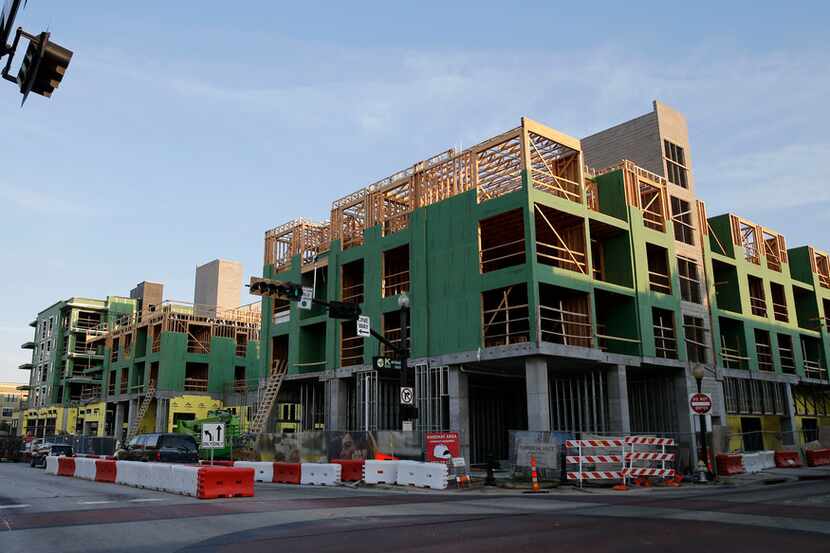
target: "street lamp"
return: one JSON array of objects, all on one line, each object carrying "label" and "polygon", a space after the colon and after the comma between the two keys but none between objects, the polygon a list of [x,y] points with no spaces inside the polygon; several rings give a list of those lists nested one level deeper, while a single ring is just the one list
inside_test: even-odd
[{"label": "street lamp", "polygon": [[[400,388],[414,388],[414,375],[410,375],[410,371],[408,365],[408,358],[410,354],[408,330],[409,322],[410,297],[405,292],[398,294],[398,304],[400,311],[400,321],[401,327],[399,348],[400,366]],[[399,411],[399,416],[402,430],[414,430],[413,420],[417,417],[417,411],[414,406],[401,404]]]},{"label": "street lamp", "polygon": [[[706,414],[700,414],[699,419],[700,431],[699,435],[700,445],[700,454],[697,466],[697,471],[699,475],[699,482],[706,482],[706,475],[708,472],[708,456],[706,434]],[[696,381],[698,394],[702,393],[702,382],[705,375],[705,370],[703,365],[696,365],[692,370],[692,374]]]}]

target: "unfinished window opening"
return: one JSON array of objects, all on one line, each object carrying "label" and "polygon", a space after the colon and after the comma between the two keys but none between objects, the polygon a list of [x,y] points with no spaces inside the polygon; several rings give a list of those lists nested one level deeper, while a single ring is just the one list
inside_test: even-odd
[{"label": "unfinished window opening", "polygon": [[584,179],[585,184],[586,204],[587,208],[592,211],[601,212],[600,206],[599,189],[595,178],[586,176]]},{"label": "unfinished window opening", "polygon": [[116,371],[112,370],[109,374],[108,379],[108,394],[111,396],[115,395],[116,391]]},{"label": "unfinished window opening", "polygon": [[719,325],[721,333],[721,355],[723,366],[732,369],[747,369],[749,359],[746,355],[746,347],[743,323],[733,319],[725,317],[719,317]]},{"label": "unfinished window opening", "polygon": [[326,322],[317,323],[315,324],[300,326],[300,335],[297,367],[303,371],[321,371],[326,369],[326,352],[325,348],[326,332]]},{"label": "unfinished window opening", "polygon": [[208,392],[208,363],[187,362],[185,366],[185,373],[184,390],[194,392]]},{"label": "unfinished window opening", "polygon": [[286,363],[288,359],[289,343],[289,335],[282,335],[280,336],[276,336],[272,338],[271,349],[271,368],[277,367],[284,363]]},{"label": "unfinished window opening", "polygon": [[131,352],[133,335],[131,332],[123,335],[121,343],[121,359],[127,359],[131,356]]},{"label": "unfinished window opening", "polygon": [[822,303],[824,316],[824,325],[828,332],[830,332],[830,300],[826,299],[822,299]]},{"label": "unfinished window opening", "polygon": [[645,226],[657,231],[665,232],[666,228],[665,224],[666,220],[665,201],[664,189],[641,180],[639,184],[640,205],[642,210],[643,222]]},{"label": "unfinished window opening", "polygon": [[759,370],[766,371],[774,371],[772,348],[770,338],[770,334],[768,331],[759,329],[754,329],[756,352]]},{"label": "unfinished window opening", "polygon": [[775,320],[783,322],[788,322],[789,319],[786,295],[784,286],[774,282],[770,282],[772,308]]},{"label": "unfinished window opening", "polygon": [[677,344],[674,319],[674,315],[672,311],[667,310],[654,307],[652,310],[656,357],[662,358],[677,359]]},{"label": "unfinished window opening", "polygon": [[[400,346],[401,340],[401,325],[400,310],[396,310],[390,312],[384,313],[382,317],[382,327],[384,336],[391,342],[397,346]],[[382,355],[389,357],[396,358],[398,354],[394,349],[390,348],[385,344],[381,344]],[[411,325],[408,320],[407,329],[409,336],[411,331]]]},{"label": "unfinished window opening", "polygon": [[584,219],[538,204],[534,204],[535,210],[536,247],[538,262],[547,265],[568,270],[587,274],[586,251],[586,244]]},{"label": "unfinished window opening", "polygon": [[522,150],[520,130],[518,129],[509,134],[504,140],[486,148],[477,154],[478,180],[477,194],[479,203],[488,200],[522,189]]},{"label": "unfinished window opening", "polygon": [[272,306],[272,324],[275,325],[290,322],[290,301],[286,299],[271,298]]},{"label": "unfinished window opening", "polygon": [[740,290],[739,279],[736,267],[733,265],[713,260],[713,272],[717,306],[719,309],[726,310],[738,313],[742,313]]},{"label": "unfinished window opening", "polygon": [[479,221],[479,232],[480,272],[484,273],[501,269],[506,267],[524,264],[526,260],[525,253],[525,237],[523,213],[521,209],[516,209]]},{"label": "unfinished window opening", "polygon": [[683,316],[685,338],[688,361],[694,363],[707,363],[707,342],[706,335],[707,331],[702,318],[687,315]]},{"label": "unfinished window opening", "polygon": [[210,352],[211,326],[207,325],[193,323],[189,323],[187,329],[188,344],[187,351],[193,353],[205,354]]},{"label": "unfinished window opening", "polygon": [[816,293],[811,289],[805,289],[795,284],[792,288],[795,307],[795,313],[798,326],[802,328],[817,331],[821,330],[818,305]]},{"label": "unfinished window opening", "polygon": [[637,325],[630,323],[637,318],[635,299],[631,296],[615,293],[595,288],[596,332],[599,348],[603,351],[628,355],[641,355],[641,347]]},{"label": "unfinished window opening", "polygon": [[235,392],[242,393],[247,391],[247,385],[245,373],[245,366],[238,365],[234,367],[234,376],[233,389]]},{"label": "unfinished window opening", "polygon": [[782,272],[782,263],[787,261],[786,256],[786,247],[783,236],[779,235],[763,230],[762,232],[767,268],[778,272]]},{"label": "unfinished window opening", "polygon": [[341,362],[341,366],[363,365],[364,347],[364,341],[363,337],[357,335],[356,321],[341,321],[341,328],[340,352]]},{"label": "unfinished window opening", "polygon": [[530,338],[529,321],[529,310],[526,284],[518,284],[510,286],[482,292],[482,331],[484,347],[502,346],[511,344],[528,342]]},{"label": "unfinished window opening", "polygon": [[92,330],[97,328],[101,322],[101,313],[95,312],[79,311],[77,315],[77,319],[73,327],[84,330]]},{"label": "unfinished window opening", "polygon": [[680,284],[681,298],[685,301],[701,304],[702,302],[700,276],[697,263],[690,259],[682,257],[678,257],[678,269]]},{"label": "unfinished window opening", "polygon": [[830,289],[830,260],[827,255],[819,252],[814,252],[814,256],[815,272],[817,276],[819,284],[821,287]]},{"label": "unfinished window opening", "polygon": [[581,347],[592,347],[592,340],[593,334],[590,311],[590,299],[587,293],[572,290],[541,283],[539,287],[540,299],[539,314],[541,337],[543,341]]},{"label": "unfinished window opening", "polygon": [[235,355],[241,357],[246,357],[247,353],[248,341],[248,337],[246,332],[241,332],[237,331],[236,336],[236,348]]},{"label": "unfinished window opening", "polygon": [[110,357],[111,363],[115,363],[118,359],[120,348],[120,338],[114,338],[110,343]]},{"label": "unfinished window opening", "polygon": [[341,271],[342,280],[341,297],[342,301],[354,303],[362,303],[364,299],[364,287],[363,283],[364,263],[362,258],[343,265]]},{"label": "unfinished window opening", "polygon": [[686,164],[684,148],[664,139],[664,151],[667,173],[667,181],[684,188],[688,188],[687,168]]},{"label": "unfinished window opening", "polygon": [[804,377],[823,380],[827,380],[827,372],[824,366],[822,351],[822,344],[820,339],[801,335],[801,343],[804,366]]},{"label": "unfinished window opening", "polygon": [[731,215],[734,242],[736,246],[741,246],[744,250],[745,260],[760,266],[760,261],[758,229],[755,225],[751,223]]},{"label": "unfinished window opening", "polygon": [[[316,300],[327,301],[328,266],[321,266],[301,274],[301,283],[303,287],[307,287],[313,289],[313,298]],[[298,310],[302,319],[319,316],[325,313],[325,308],[318,304],[312,303],[311,308]]]},{"label": "unfinished window opening", "polygon": [[389,297],[409,291],[410,278],[409,267],[409,245],[405,245],[383,252],[383,270],[382,291],[383,297]]},{"label": "unfinished window opening", "polygon": [[580,184],[580,153],[549,138],[529,131],[527,134],[530,154],[530,174],[534,188],[541,190],[576,203],[582,204],[582,188]]},{"label": "unfinished window opening", "polygon": [[672,196],[671,201],[672,217],[675,239],[679,241],[690,245],[694,245],[694,228],[690,203],[677,197]]},{"label": "unfinished window opening", "polygon": [[633,282],[633,272],[631,260],[631,253],[629,235],[627,231],[599,221],[589,219],[589,232],[591,248],[592,275],[594,279],[623,286],[631,287]]},{"label": "unfinished window opening", "polygon": [[158,384],[159,380],[158,381],[159,363],[160,362],[156,361],[150,363],[150,371],[149,382]]},{"label": "unfinished window opening", "polygon": [[649,286],[652,291],[668,294],[672,293],[670,270],[668,262],[668,254],[667,249],[647,242],[646,247],[649,281]]},{"label": "unfinished window opening", "polygon": [[129,376],[127,367],[125,367],[120,370],[119,389],[120,393],[124,394],[128,393],[128,388]]},{"label": "unfinished window opening", "polygon": [[767,317],[767,312],[766,301],[764,287],[762,279],[748,274],[748,282],[750,305],[752,314],[761,317]]},{"label": "unfinished window opening", "polygon": [[579,374],[563,372],[558,373],[552,372],[549,376],[549,393],[551,401],[551,430],[561,432],[582,432],[603,434],[609,432],[609,420],[608,389],[606,383],[606,374],[602,371],[591,371]]},{"label": "unfinished window opening", "polygon": [[796,374],[796,367],[792,337],[787,334],[778,334],[777,337],[779,357],[782,371],[787,374]]},{"label": "unfinished window opening", "polygon": [[141,393],[144,388],[144,384],[145,370],[146,364],[142,362],[143,363],[136,363],[132,371],[132,383],[130,387],[130,393]]}]

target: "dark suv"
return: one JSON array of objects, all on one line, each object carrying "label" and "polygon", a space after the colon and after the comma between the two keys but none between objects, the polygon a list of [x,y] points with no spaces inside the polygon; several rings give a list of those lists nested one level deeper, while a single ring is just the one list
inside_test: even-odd
[{"label": "dark suv", "polygon": [[195,440],[191,435],[174,433],[153,433],[151,434],[141,434],[136,436],[128,443],[126,447],[116,452],[116,458],[120,460],[143,461],[177,463],[199,463],[198,448]]}]

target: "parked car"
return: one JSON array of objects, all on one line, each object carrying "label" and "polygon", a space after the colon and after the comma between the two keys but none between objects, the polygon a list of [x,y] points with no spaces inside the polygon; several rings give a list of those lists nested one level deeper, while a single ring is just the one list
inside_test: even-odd
[{"label": "parked car", "polygon": [[34,467],[45,468],[47,456],[69,456],[70,458],[74,454],[72,446],[67,444],[40,443],[32,448],[30,466]]},{"label": "parked car", "polygon": [[138,434],[123,448],[117,451],[115,455],[117,459],[122,460],[153,462],[184,463],[199,463],[198,446],[193,436],[187,434],[171,433]]}]

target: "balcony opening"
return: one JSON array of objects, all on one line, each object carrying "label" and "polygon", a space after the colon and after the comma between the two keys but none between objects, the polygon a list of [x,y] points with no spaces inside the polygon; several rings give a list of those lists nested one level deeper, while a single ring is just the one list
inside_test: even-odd
[{"label": "balcony opening", "polygon": [[704,319],[688,315],[684,315],[683,320],[687,357],[689,362],[694,363],[707,363],[707,359],[708,341],[706,335],[708,331],[704,324]]},{"label": "balcony opening", "polygon": [[643,222],[645,226],[654,230],[661,232],[665,232],[666,228],[665,224],[666,220],[664,188],[650,184],[641,180],[639,184],[640,205],[642,210]]},{"label": "balcony opening", "polygon": [[782,371],[787,374],[796,374],[796,365],[793,347],[792,337],[787,334],[778,334],[777,336],[779,357]]},{"label": "balcony opening", "polygon": [[746,355],[746,342],[744,332],[744,327],[742,322],[726,317],[720,317],[719,322],[721,337],[721,355],[724,368],[737,369],[748,369],[748,358]]},{"label": "balcony opening", "polygon": [[297,367],[304,371],[321,371],[326,369],[326,322],[321,322],[309,325],[304,325],[300,327],[298,360]]},{"label": "balcony opening", "polygon": [[784,286],[774,282],[770,282],[771,294],[771,301],[775,320],[783,322],[788,322],[789,319],[786,295]]},{"label": "balcony opening", "polygon": [[362,365],[364,356],[364,338],[357,335],[356,321],[340,321],[341,331],[340,350],[341,366],[345,366]]},{"label": "balcony opening", "polygon": [[746,261],[760,265],[760,260],[758,230],[756,226],[735,216],[732,216],[733,233],[735,238],[735,244],[743,248]]},{"label": "balcony opening", "polygon": [[108,378],[108,394],[111,396],[115,395],[116,391],[116,370],[110,370]]},{"label": "balcony opening", "polygon": [[288,361],[289,345],[289,335],[283,335],[272,337],[271,352],[271,367],[277,366]]},{"label": "balcony opening", "polygon": [[482,331],[484,347],[502,346],[511,344],[528,342],[530,338],[529,311],[527,289],[526,284],[518,284],[501,288],[482,292]]},{"label": "balcony opening", "polygon": [[158,386],[159,380],[158,381],[159,375],[159,362],[155,361],[150,363],[150,373],[149,382],[154,383]]},{"label": "balcony opening", "polygon": [[717,306],[719,309],[731,311],[737,313],[742,313],[739,283],[737,269],[733,265],[713,260],[713,272]]},{"label": "balcony opening", "polygon": [[[383,313],[382,320],[382,327],[384,335],[388,340],[399,347],[401,340],[401,325],[400,310]],[[380,344],[382,355],[393,358],[397,356],[397,352],[393,349],[384,344]],[[408,321],[407,328],[409,334],[411,331],[411,325]]]},{"label": "balcony opening", "polygon": [[593,279],[629,287],[633,286],[632,264],[629,235],[627,231],[592,219],[588,221],[591,246],[592,270]]},{"label": "balcony opening", "polygon": [[548,342],[581,347],[592,347],[593,332],[591,319],[589,294],[582,292],[545,284],[539,284],[540,303],[539,314],[541,334],[541,340]]},{"label": "balcony opening", "polygon": [[667,249],[647,242],[646,246],[649,280],[649,286],[652,291],[668,294],[672,293],[670,270],[668,262],[668,254]]},{"label": "balcony opening", "polygon": [[641,355],[641,348],[637,325],[631,323],[637,319],[636,304],[631,296],[595,289],[596,333],[599,348],[603,351],[628,355]]},{"label": "balcony opening", "polygon": [[479,221],[479,232],[480,272],[485,273],[511,266],[520,265],[526,263],[525,248],[525,235],[523,214],[521,209],[516,209]]},{"label": "balcony opening", "polygon": [[364,263],[362,259],[359,259],[343,265],[341,271],[342,276],[341,287],[341,299],[345,302],[357,303],[358,304],[364,302]]},{"label": "balcony opening", "polygon": [[275,325],[290,322],[290,310],[291,302],[285,299],[271,298],[272,308],[272,324]]},{"label": "balcony opening", "polygon": [[129,376],[127,367],[123,367],[120,372],[120,379],[119,390],[122,395],[128,393],[129,381]]},{"label": "balcony opening", "polygon": [[234,368],[234,375],[233,390],[234,392],[243,393],[247,391],[247,386],[245,366],[243,365],[236,365]]},{"label": "balcony opening", "polygon": [[654,307],[652,309],[654,339],[655,341],[655,351],[656,357],[660,358],[677,359],[677,341],[675,328],[674,315],[672,311]]},{"label": "balcony opening", "polygon": [[820,286],[824,288],[830,289],[830,260],[826,254],[815,252],[814,255],[815,270],[818,280]]},{"label": "balcony opening", "polygon": [[247,332],[243,331],[237,331],[235,340],[236,344],[235,355],[239,357],[247,357],[248,337]]},{"label": "balcony opening", "polygon": [[804,362],[804,377],[822,380],[827,380],[827,373],[824,362],[822,349],[823,347],[821,339],[802,335],[801,340],[802,353]]},{"label": "balcony opening", "polygon": [[830,300],[826,299],[822,299],[823,312],[824,316],[824,325],[826,330],[830,333]]},{"label": "balcony opening", "polygon": [[[314,299],[325,301],[327,300],[328,269],[327,265],[322,267],[318,267],[313,270],[305,272],[301,275],[301,283],[303,287],[312,288]],[[305,309],[299,310],[301,318],[308,318],[318,316],[325,313],[325,309],[321,306],[313,303],[311,309]]]},{"label": "balcony opening", "polygon": [[142,393],[144,388],[145,380],[144,382],[146,364],[143,362],[139,363],[136,363],[132,371],[132,382],[130,388],[130,393]]},{"label": "balcony opening", "polygon": [[782,272],[782,262],[786,262],[786,248],[783,236],[778,235],[763,230],[762,235],[764,243],[764,247],[767,266],[770,269],[778,272]]},{"label": "balcony opening", "polygon": [[383,236],[389,235],[404,229],[408,226],[411,207],[414,203],[412,195],[412,179],[408,179],[402,184],[383,190],[377,192],[378,197],[375,204],[381,211],[379,218]]},{"label": "balcony opening", "polygon": [[671,197],[672,220],[673,224],[675,240],[691,245],[695,245],[694,236],[694,228],[690,203],[677,197]]},{"label": "balcony opening", "polygon": [[759,329],[754,329],[756,351],[758,366],[759,370],[766,371],[774,371],[772,348],[770,338],[770,334],[768,331]]},{"label": "balcony opening", "polygon": [[767,317],[767,312],[766,301],[764,287],[762,279],[748,274],[748,283],[751,312],[754,315],[762,317]]},{"label": "balcony opening", "polygon": [[77,315],[77,319],[73,327],[84,330],[89,330],[96,329],[101,323],[101,313],[97,312],[93,312],[79,311]]},{"label": "balcony opening", "polygon": [[121,343],[121,359],[130,359],[132,352],[132,344],[133,335],[131,331],[123,335]]},{"label": "balcony opening", "polygon": [[527,135],[530,158],[529,174],[534,188],[579,204],[582,204],[582,187],[580,183],[580,152],[572,149],[544,136],[528,131]]},{"label": "balcony opening", "polygon": [[586,253],[586,245],[584,219],[535,203],[535,221],[537,261],[550,266],[587,274]]},{"label": "balcony opening", "polygon": [[682,257],[678,257],[678,269],[680,285],[681,298],[685,301],[699,304],[702,303],[701,286],[701,280],[698,266],[696,262],[690,259]]},{"label": "balcony opening", "polygon": [[160,351],[161,338],[162,330],[162,323],[161,322],[152,325],[151,330],[151,352],[155,353]]},{"label": "balcony opening", "polygon": [[201,324],[190,322],[187,328],[187,335],[188,343],[187,352],[203,354],[209,353],[210,349],[211,331],[211,326],[208,324]]},{"label": "balcony opening", "polygon": [[390,250],[384,251],[382,260],[383,266],[382,270],[383,272],[382,289],[383,297],[389,297],[404,293],[409,291],[410,280],[409,261],[409,245],[407,244]]},{"label": "balcony opening", "polygon": [[199,362],[187,362],[185,366],[185,373],[184,390],[194,392],[208,392],[208,364]]},{"label": "balcony opening", "polygon": [[819,313],[816,294],[811,290],[804,289],[798,286],[793,286],[793,295],[796,313],[797,323],[800,328],[817,331],[821,329],[819,317]]}]

